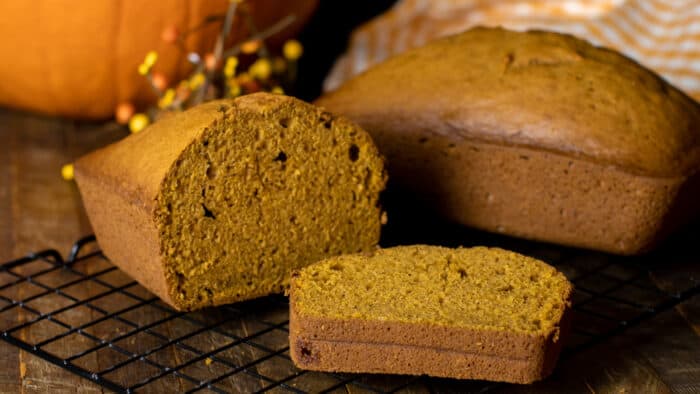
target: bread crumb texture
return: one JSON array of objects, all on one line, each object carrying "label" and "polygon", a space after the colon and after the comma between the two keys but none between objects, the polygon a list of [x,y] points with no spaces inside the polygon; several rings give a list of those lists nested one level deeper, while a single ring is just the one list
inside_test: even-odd
[{"label": "bread crumb texture", "polygon": [[296,100],[280,100],[267,95],[253,102],[239,101],[221,105],[221,118],[206,129],[186,148],[163,181],[156,213],[162,248],[167,264],[167,274],[172,281],[174,297],[187,308],[202,304],[219,304],[282,291],[287,287],[290,271],[331,255],[368,250],[378,242],[381,214],[377,199],[386,181],[382,160],[369,136],[351,123]]},{"label": "bread crumb texture", "polygon": [[572,287],[565,276],[552,267],[538,260],[502,249],[481,247],[452,249],[434,246],[416,245],[383,249],[370,254],[358,254],[335,257],[305,268],[296,274],[293,286],[295,311],[298,315],[343,320],[362,320],[428,324],[482,330],[505,331],[547,335],[556,330],[564,312],[569,306]]}]

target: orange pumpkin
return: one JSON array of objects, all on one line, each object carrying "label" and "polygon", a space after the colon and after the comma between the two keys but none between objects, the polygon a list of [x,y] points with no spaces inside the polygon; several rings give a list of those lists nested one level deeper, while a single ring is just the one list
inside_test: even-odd
[{"label": "orange pumpkin", "polygon": [[[144,77],[138,75],[137,68],[149,50],[157,50],[159,57],[155,69],[170,81],[179,81],[188,69],[185,53],[175,45],[166,43],[161,37],[168,26],[176,26],[178,31],[183,32],[200,25],[207,16],[225,14],[229,0],[89,0],[70,2],[59,0],[1,0],[0,5],[0,55],[0,105],[77,118],[107,118],[112,116],[118,103],[133,100],[139,107],[153,101],[153,94]],[[295,33],[310,16],[315,8],[318,0],[249,0],[245,3],[259,31],[292,13],[297,17],[294,24],[272,39],[278,41]],[[212,23],[186,37],[185,51],[207,52],[212,50],[220,29],[220,23]],[[249,34],[242,18],[235,18],[230,40],[242,40]]]}]

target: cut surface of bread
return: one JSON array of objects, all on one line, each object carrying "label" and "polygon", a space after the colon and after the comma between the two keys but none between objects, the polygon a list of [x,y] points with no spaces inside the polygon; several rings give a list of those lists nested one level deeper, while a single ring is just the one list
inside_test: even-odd
[{"label": "cut surface of bread", "polygon": [[382,158],[367,133],[348,121],[294,98],[268,94],[255,94],[234,99],[208,103],[164,119],[143,131],[82,158],[76,165],[76,178],[100,246],[113,262],[175,308],[188,310],[238,301],[283,291],[287,287],[291,270],[333,255],[372,249],[379,239],[381,215],[378,199],[386,181]]},{"label": "cut surface of bread", "polygon": [[290,293],[290,353],[295,364],[301,368],[323,371],[410,374],[527,383],[541,379],[552,372],[568,327],[572,287],[563,274],[541,261],[501,249],[480,247],[452,249],[434,246],[415,245],[381,249],[371,254],[358,254],[333,257],[303,269],[293,275]]},{"label": "cut surface of bread", "polygon": [[349,117],[371,133],[383,154],[387,155],[391,179],[423,199],[424,203],[451,220],[485,230],[527,238],[624,254],[633,254],[646,251],[700,211],[697,201],[700,194],[700,105],[650,71],[615,51],[599,48],[573,36],[541,31],[516,32],[498,28],[475,28],[459,34],[434,41],[390,59],[368,70],[316,102],[329,110]]}]

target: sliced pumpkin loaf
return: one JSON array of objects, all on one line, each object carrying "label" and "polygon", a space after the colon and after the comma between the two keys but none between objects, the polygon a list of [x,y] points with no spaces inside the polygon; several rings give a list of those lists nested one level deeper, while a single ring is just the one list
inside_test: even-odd
[{"label": "sliced pumpkin loaf", "polygon": [[434,246],[417,245],[389,248],[366,254],[357,254],[333,257],[294,273],[290,290],[290,341],[292,361],[301,368],[320,371],[407,374],[526,383],[536,381],[550,374],[557,360],[568,325],[572,287],[563,274],[541,261],[502,249],[481,247],[452,249]]},{"label": "sliced pumpkin loaf", "polygon": [[76,179],[98,241],[105,254],[119,267],[176,309],[189,310],[247,299],[282,291],[288,286],[290,271],[329,256],[373,249],[379,240],[382,213],[377,201],[386,181],[382,159],[368,134],[353,123],[291,97],[260,93],[229,100],[211,102],[163,119],[141,132],[80,159],[76,164]]}]

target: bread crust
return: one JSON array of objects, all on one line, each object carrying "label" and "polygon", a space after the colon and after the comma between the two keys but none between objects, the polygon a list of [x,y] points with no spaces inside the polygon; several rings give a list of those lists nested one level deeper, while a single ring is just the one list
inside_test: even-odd
[{"label": "bread crust", "polygon": [[[156,123],[147,130],[83,156],[75,164],[75,176],[88,217],[103,252],[111,261],[150,291],[175,308],[179,308],[174,292],[174,278],[170,278],[165,269],[158,229],[154,217],[160,186],[171,167],[183,151],[196,137],[221,116],[213,109],[225,104],[219,100],[196,107],[189,111],[187,117],[170,116]],[[136,154],[144,151],[144,146],[148,152],[144,154]]]},{"label": "bread crust", "polygon": [[[170,285],[166,280],[163,258],[160,252],[160,244],[158,230],[149,211],[140,204],[134,204],[132,200],[114,191],[109,183],[100,178],[85,176],[81,174],[79,182],[82,199],[91,224],[103,253],[119,266],[127,274],[138,281],[147,289],[160,297],[167,303],[174,306]],[[148,262],[148,264],[136,263],[137,262]]]},{"label": "bread crust", "polygon": [[401,155],[402,159],[388,162],[394,179],[444,216],[475,228],[531,239],[622,254],[636,254],[650,250],[669,233],[691,220],[697,208],[688,202],[700,194],[700,176],[657,177],[632,174],[613,166],[603,166],[593,161],[530,148],[473,141],[455,144],[446,137],[435,137],[424,143],[417,138],[391,142],[377,137],[378,145],[386,148],[385,153],[390,157]]},{"label": "bread crust", "polygon": [[295,365],[303,369],[331,372],[406,374],[411,375],[426,374],[432,376],[465,379],[479,379],[517,383],[531,383],[547,377],[553,370],[562,348],[562,339],[568,336],[572,320],[571,297],[573,288],[569,287],[564,296],[564,309],[558,324],[546,333],[531,333],[481,328],[469,328],[435,324],[366,320],[350,317],[343,319],[305,314],[297,306],[298,276],[293,275],[290,290],[290,355]]}]

